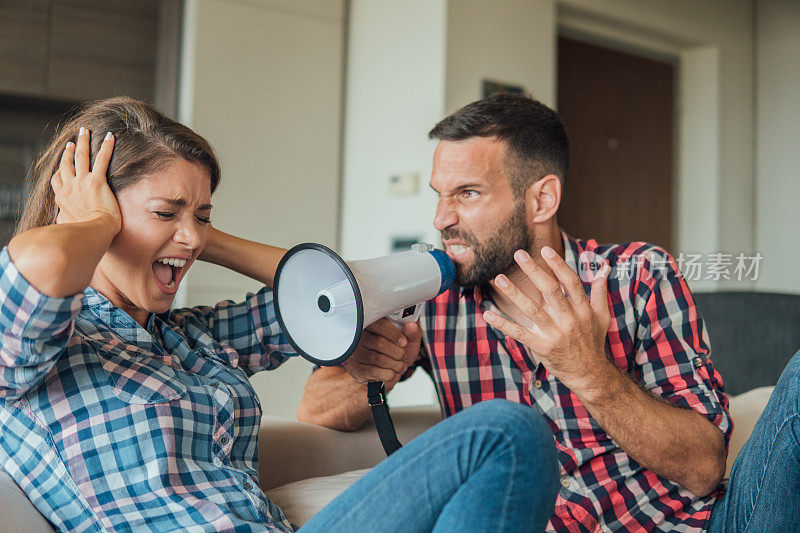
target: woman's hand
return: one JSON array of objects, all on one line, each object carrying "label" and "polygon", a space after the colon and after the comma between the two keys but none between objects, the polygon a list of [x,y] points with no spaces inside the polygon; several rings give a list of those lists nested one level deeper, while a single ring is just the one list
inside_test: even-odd
[{"label": "woman's hand", "polygon": [[55,201],[59,209],[57,223],[85,222],[95,219],[101,219],[114,228],[115,235],[120,231],[122,222],[118,203],[107,182],[106,174],[114,145],[114,136],[109,132],[106,136],[90,170],[90,132],[81,127],[76,144],[69,142],[61,158],[59,169],[51,179],[51,185],[55,194]]}]

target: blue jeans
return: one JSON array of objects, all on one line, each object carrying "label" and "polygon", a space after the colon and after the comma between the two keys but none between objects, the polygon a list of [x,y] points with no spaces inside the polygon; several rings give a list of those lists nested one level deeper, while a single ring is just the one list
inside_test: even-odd
[{"label": "blue jeans", "polygon": [[441,422],[390,456],[323,509],[301,528],[301,532],[405,532],[502,531],[515,532],[542,531],[553,512],[558,485],[558,464],[551,430],[539,413],[529,407],[503,400],[491,400],[479,403]]},{"label": "blue jeans", "polygon": [[709,524],[710,532],[800,532],[800,351],[793,357],[784,370],[772,394],[749,439],[737,457],[733,467],[727,492],[715,504]]}]

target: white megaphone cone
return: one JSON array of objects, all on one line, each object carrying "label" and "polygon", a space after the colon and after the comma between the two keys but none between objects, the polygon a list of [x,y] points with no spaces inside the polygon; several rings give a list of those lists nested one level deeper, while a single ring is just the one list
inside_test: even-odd
[{"label": "white megaphone cone", "polygon": [[287,252],[279,263],[275,276],[274,297],[277,319],[288,340],[301,356],[314,363],[327,366],[336,365],[346,360],[356,348],[363,329],[379,319],[388,316],[398,319],[416,316],[418,305],[445,291],[454,282],[455,268],[451,260],[443,251],[417,245],[413,250],[369,260],[346,262],[330,249],[320,244],[306,243],[294,247]]}]

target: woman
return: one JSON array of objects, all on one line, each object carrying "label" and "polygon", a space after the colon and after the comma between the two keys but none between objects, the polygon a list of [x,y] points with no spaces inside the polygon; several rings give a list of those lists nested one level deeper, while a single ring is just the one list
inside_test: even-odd
[{"label": "woman", "polygon": [[[211,196],[219,182],[220,169],[212,148],[203,138],[145,104],[128,98],[115,98],[88,105],[62,128],[34,166],[32,191],[16,235],[0,255],[0,461],[41,512],[60,530],[183,530],[292,531],[292,525],[258,488],[256,442],[261,410],[247,377],[256,371],[275,368],[293,354],[276,322],[270,287],[282,250],[233,237],[210,227]],[[303,531],[468,529],[541,530],[552,508],[537,509],[532,502],[554,502],[556,466],[550,430],[533,411],[502,401],[483,403],[444,422],[385,461],[312,519]],[[197,259],[213,262],[261,281],[265,287],[242,302],[169,311],[174,295],[189,266]],[[358,380],[374,378],[366,359],[347,366]]]}]

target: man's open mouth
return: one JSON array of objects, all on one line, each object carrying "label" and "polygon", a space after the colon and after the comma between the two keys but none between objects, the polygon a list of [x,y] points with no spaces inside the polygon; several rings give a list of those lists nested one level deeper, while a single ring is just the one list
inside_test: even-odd
[{"label": "man's open mouth", "polygon": [[463,244],[450,243],[445,245],[445,250],[452,260],[457,260],[464,255],[471,249],[471,245]]}]

